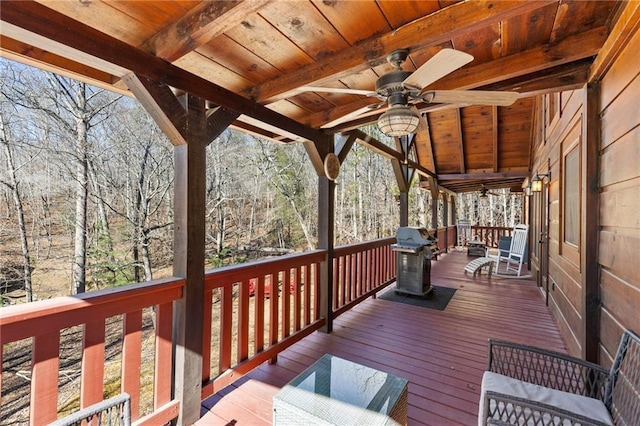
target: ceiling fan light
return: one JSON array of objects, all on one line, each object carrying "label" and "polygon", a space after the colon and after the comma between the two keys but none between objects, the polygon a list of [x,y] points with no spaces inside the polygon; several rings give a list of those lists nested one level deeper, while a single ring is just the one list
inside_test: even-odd
[{"label": "ceiling fan light", "polygon": [[420,119],[420,115],[415,107],[404,105],[393,105],[390,109],[380,116],[377,123],[380,130],[387,135],[396,137],[411,134],[415,132],[419,125]]}]

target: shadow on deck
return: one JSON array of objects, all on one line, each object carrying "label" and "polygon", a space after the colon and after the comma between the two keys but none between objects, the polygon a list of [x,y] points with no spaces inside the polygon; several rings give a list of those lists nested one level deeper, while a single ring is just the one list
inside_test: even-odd
[{"label": "shadow on deck", "polygon": [[405,378],[409,380],[408,425],[471,425],[476,423],[481,380],[487,357],[487,339],[491,337],[531,344],[562,352],[567,351],[536,282],[524,279],[487,278],[486,274],[477,277],[463,272],[465,264],[470,260],[464,252],[453,251],[432,262],[431,284],[458,289],[444,311],[440,311],[379,299],[368,299],[336,319],[332,334],[316,332],[278,355],[278,363],[271,365],[265,363],[242,379],[202,403],[202,417],[197,425],[241,425],[272,424],[272,397],[280,388],[322,356],[327,353]]}]

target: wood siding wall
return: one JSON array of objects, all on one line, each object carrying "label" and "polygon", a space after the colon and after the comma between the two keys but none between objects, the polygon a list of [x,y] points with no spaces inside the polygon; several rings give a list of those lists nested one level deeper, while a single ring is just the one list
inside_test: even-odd
[{"label": "wood siding wall", "polygon": [[601,299],[600,320],[600,357],[602,362],[608,365],[615,353],[623,327],[640,332],[640,112],[638,102],[640,91],[640,63],[637,58],[640,47],[640,31],[637,31],[601,82],[600,108],[602,121],[600,155],[600,212],[599,254]]},{"label": "wood siding wall", "polygon": [[[595,336],[598,361],[605,365],[610,365],[624,327],[640,332],[640,154],[640,113],[638,109],[638,95],[640,91],[640,66],[637,60],[637,53],[640,49],[640,33],[638,31],[600,82],[594,84],[600,88],[589,92],[598,98],[589,100],[588,88],[539,98],[535,108],[536,117],[533,174],[551,172],[548,195],[549,305],[571,354],[584,357],[589,353],[589,336]],[[579,151],[580,165],[579,205],[582,212],[579,216],[580,239],[577,247],[566,242],[563,233],[565,216],[564,201],[564,179],[565,155],[576,147]],[[599,210],[597,215],[586,215],[589,184],[594,177],[597,173]],[[593,251],[588,252],[586,242],[595,232],[598,238],[597,263],[596,273],[586,262]],[[587,303],[589,282],[598,279],[600,307],[592,310]],[[534,194],[528,203],[534,208],[530,213],[530,223],[541,221],[541,194]],[[535,274],[539,274],[538,250],[532,250],[532,268]],[[594,135],[586,135],[593,119],[598,120],[599,114],[600,124]],[[596,160],[589,158],[593,142],[600,144]],[[531,242],[536,245],[540,235],[531,235]],[[595,104],[599,104],[595,114],[588,111]],[[542,228],[533,226],[533,230]]]}]

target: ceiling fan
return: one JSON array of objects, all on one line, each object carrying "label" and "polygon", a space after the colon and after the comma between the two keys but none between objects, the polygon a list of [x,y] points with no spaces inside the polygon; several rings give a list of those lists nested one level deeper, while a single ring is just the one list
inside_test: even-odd
[{"label": "ceiling fan", "polygon": [[446,48],[441,50],[414,72],[402,70],[402,64],[407,60],[409,49],[396,49],[387,56],[387,60],[395,69],[379,77],[376,82],[375,91],[343,88],[334,88],[307,86],[299,88],[300,91],[310,91],[330,93],[342,93],[377,97],[382,103],[369,105],[345,115],[322,126],[324,128],[329,128],[350,120],[388,103],[389,109],[378,118],[378,125],[381,131],[390,136],[401,136],[416,132],[422,118],[414,104],[421,102],[463,105],[488,105],[507,106],[512,104],[519,96],[518,92],[500,91],[446,90],[422,90],[432,83],[472,61],[474,56],[461,51]]},{"label": "ceiling fan", "polygon": [[496,196],[500,195],[500,194],[490,191],[489,190],[486,186],[487,185],[482,184],[481,186],[479,198],[487,198],[487,195],[492,195]]}]

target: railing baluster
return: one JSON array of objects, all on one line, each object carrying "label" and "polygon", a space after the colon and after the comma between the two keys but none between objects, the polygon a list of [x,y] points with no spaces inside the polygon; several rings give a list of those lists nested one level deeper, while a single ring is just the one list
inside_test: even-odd
[{"label": "railing baluster", "polygon": [[138,310],[124,314],[122,365],[122,391],[129,393],[131,400],[131,414],[132,420],[138,419],[140,415],[140,378],[141,364],[142,342],[142,311]]},{"label": "railing baluster", "polygon": [[303,281],[304,285],[303,289],[304,293],[304,324],[305,326],[311,323],[311,296],[313,287],[311,281],[311,271],[312,265],[305,265],[302,267],[303,275]]},{"label": "railing baluster", "polygon": [[264,275],[257,276],[254,300],[254,307],[255,313],[254,318],[255,328],[254,326],[255,336],[254,340],[255,342],[255,353],[262,351],[264,347],[265,310],[264,279]]},{"label": "railing baluster", "polygon": [[237,364],[248,358],[249,354],[249,284],[248,280],[244,280],[239,284],[238,303],[238,316],[237,355]]},{"label": "railing baluster", "polygon": [[[163,304],[157,305],[155,312],[156,321],[155,346],[156,355],[155,360],[154,383],[154,410],[159,408],[171,400],[172,366],[172,344],[173,302],[169,302]],[[211,312],[211,292],[209,292],[209,301],[208,305],[209,317]],[[209,329],[209,337],[211,328],[209,319],[209,327],[204,327]],[[208,349],[210,346],[210,342],[205,352],[210,353]]]},{"label": "railing baluster", "polygon": [[[270,323],[269,327],[270,339],[270,345],[275,345],[278,341],[278,330],[279,326],[278,317],[279,299],[277,291],[276,282],[277,274],[271,274],[268,276],[271,284],[270,285]],[[277,357],[273,356],[270,361],[272,363],[276,363]]]},{"label": "railing baluster", "polygon": [[301,326],[301,303],[300,280],[300,272],[299,268],[293,268],[292,271],[293,271],[290,283],[287,287],[287,291],[293,290],[294,302],[293,300],[294,319],[293,317],[294,325],[294,331],[300,330]]},{"label": "railing baluster", "polygon": [[98,402],[103,401],[104,362],[105,364],[105,319],[100,317],[87,322],[84,326],[83,335],[83,350],[81,368],[81,386],[80,407],[84,408]]},{"label": "railing baluster", "polygon": [[35,425],[46,424],[56,420],[57,416],[58,380],[59,356],[60,336],[58,332],[42,335],[33,336],[32,365],[31,390],[30,413],[30,424]]},{"label": "railing baluster", "polygon": [[[212,333],[212,320],[213,298],[213,290],[209,289],[205,289],[203,298],[204,308],[203,320],[204,324],[203,329],[203,355],[202,381],[205,382],[211,378],[211,355]],[[158,315],[157,311],[156,315]]]},{"label": "railing baluster", "polygon": [[233,285],[226,285],[221,288],[220,319],[220,327],[219,372],[222,373],[231,367],[232,337],[233,315]]},{"label": "railing baluster", "polygon": [[288,284],[290,281],[290,270],[288,267],[285,271],[281,272],[282,278],[282,283],[283,290],[281,291],[283,303],[283,338],[288,337],[291,333],[291,296],[290,292],[288,288]]}]

